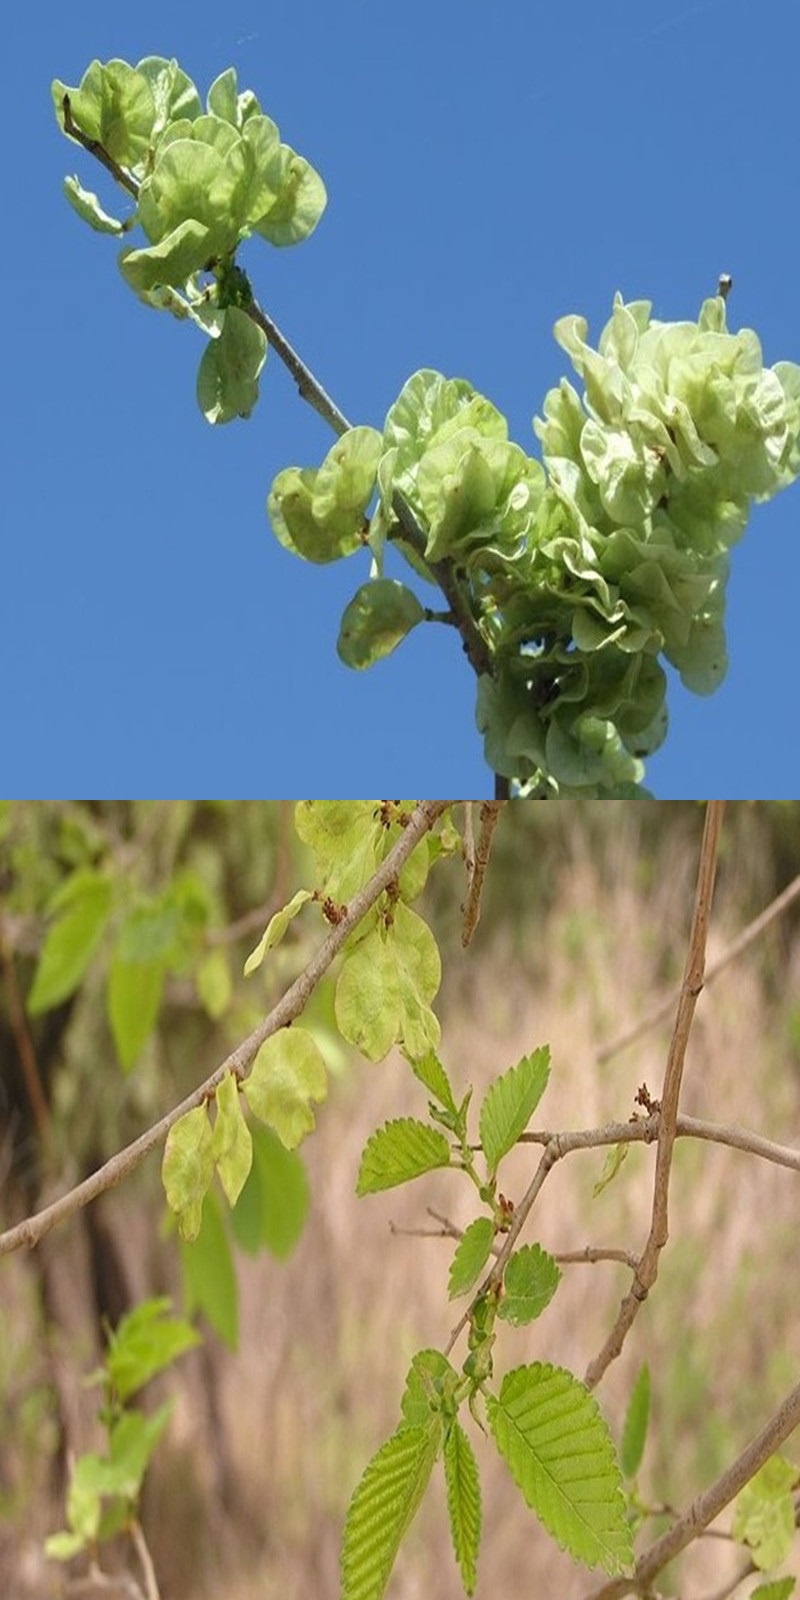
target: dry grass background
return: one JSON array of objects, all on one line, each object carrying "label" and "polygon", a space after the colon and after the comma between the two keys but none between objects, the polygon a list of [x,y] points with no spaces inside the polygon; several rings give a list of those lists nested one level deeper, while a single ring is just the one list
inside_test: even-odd
[{"label": "dry grass background", "polygon": [[[430,1228],[429,1204],[463,1227],[474,1214],[470,1186],[455,1173],[440,1173],[384,1195],[358,1200],[353,1189],[361,1150],[374,1127],[391,1116],[425,1113],[424,1093],[400,1057],[377,1066],[359,1064],[339,1078],[306,1149],[313,1194],[312,1216],[293,1258],[282,1267],[267,1259],[241,1264],[242,1336],[239,1355],[190,1359],[177,1413],[145,1507],[164,1600],[337,1597],[339,1534],[348,1499],[370,1454],[395,1427],[405,1371],[416,1348],[443,1345],[460,1312],[445,1296],[452,1241],[394,1234],[389,1226]],[[642,808],[620,805],[603,843],[577,807],[539,860],[534,835],[521,829],[493,861],[485,916],[470,951],[460,951],[456,898],[444,896],[427,908],[447,957],[441,1001],[442,1056],[456,1086],[475,1085],[476,1101],[494,1076],[541,1042],[552,1047],[551,1081],[536,1120],[550,1128],[589,1126],[630,1116],[639,1083],[659,1094],[670,1026],[665,1023],[600,1067],[594,1052],[680,979],[689,926],[701,817],[688,813],[667,854],[642,832]],[[658,1283],[597,1396],[617,1438],[637,1367],[649,1360],[654,1412],[640,1486],[651,1500],[683,1507],[740,1449],[793,1381],[800,1366],[798,1175],[736,1151],[682,1140],[676,1151],[669,1239]],[[789,1144],[800,1137],[800,1071],[792,1040],[797,1013],[800,942],[787,922],[722,973],[702,995],[685,1065],[683,1111],[745,1125]],[[639,1248],[647,1233],[654,1150],[635,1146],[611,1188],[592,1198],[604,1152],[578,1153],[559,1163],[545,1185],[524,1235],[555,1251],[594,1245]],[[469,1423],[483,1480],[484,1526],[477,1595],[570,1600],[590,1593],[594,1581],[554,1547],[522,1503],[492,1445]],[[624,1267],[569,1265],[546,1315],[528,1329],[500,1329],[495,1371],[541,1357],[583,1372],[605,1337],[629,1278]],[[435,1483],[400,1555],[389,1590],[390,1600],[455,1600],[463,1593],[450,1549],[443,1489]],[[725,836],[708,956],[718,956],[771,891],[747,847],[747,824],[739,819]],[[660,1591],[705,1600],[740,1561],[720,1539],[704,1539],[660,1583]],[[521,1196],[540,1151],[519,1146],[502,1169],[503,1192]],[[198,1395],[213,1388],[215,1432],[199,1424]]]}]

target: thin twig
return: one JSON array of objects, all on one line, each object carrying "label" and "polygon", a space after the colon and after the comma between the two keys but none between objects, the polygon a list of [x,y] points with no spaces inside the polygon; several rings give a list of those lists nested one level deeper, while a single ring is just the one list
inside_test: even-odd
[{"label": "thin twig", "polygon": [[348,936],[395,877],[422,837],[428,832],[451,801],[422,801],[415,809],[405,830],[368,883],[353,897],[343,915],[311,960],[269,1014],[203,1083],[148,1130],[83,1181],[47,1207],[0,1235],[0,1257],[22,1247],[34,1247],[51,1229],[129,1175],[151,1151],[163,1142],[169,1131],[182,1115],[209,1100],[228,1071],[242,1079],[263,1042],[300,1015],[314,988],[341,949]]},{"label": "thin twig", "polygon": [[468,946],[479,921],[482,889],[493,837],[504,801],[492,801],[481,804],[480,815],[481,826],[471,872],[467,901],[463,909],[462,933],[461,937],[462,947]]},{"label": "thin twig", "polygon": [[[735,959],[745,951],[777,917],[783,913],[800,895],[800,874],[758,915],[752,920],[720,956],[708,966],[703,980],[706,987]],[[676,1002],[676,995],[674,990],[652,1006],[638,1022],[618,1035],[596,1053],[594,1062],[600,1065],[631,1044],[670,1014]]]},{"label": "thin twig", "polygon": [[334,432],[341,436],[353,426],[336,405],[269,315],[265,313],[257,301],[253,300],[243,308],[252,321],[262,329],[269,343],[295,380],[300,396],[318,413]]},{"label": "thin twig", "polygon": [[160,1594],[154,1566],[141,1524],[136,1518],[130,1528],[130,1533],[139,1561],[144,1581],[146,1600],[160,1600]]},{"label": "thin twig", "polygon": [[650,1546],[637,1561],[634,1573],[630,1577],[611,1580],[586,1596],[586,1600],[618,1600],[627,1594],[642,1594],[660,1571],[702,1533],[800,1424],[800,1383],[785,1398],[769,1420],[745,1449],[717,1480],[694,1500],[673,1526]]},{"label": "thin twig", "polygon": [[62,107],[65,133],[80,144],[106,168],[120,185],[125,188],[138,202],[139,186],[129,173],[112,158],[101,142],[84,134],[75,122],[72,113],[70,95],[65,93],[62,100]]},{"label": "thin twig", "polygon": [[725,801],[710,801],[707,805],[687,961],[666,1066],[661,1098],[657,1155],[650,1231],[630,1289],[622,1301],[615,1323],[597,1356],[590,1363],[585,1376],[587,1387],[594,1387],[621,1351],[626,1337],[640,1309],[656,1280],[661,1253],[668,1239],[668,1195],[684,1061],[698,996],[702,990],[708,927],[716,868],[718,846]]},{"label": "thin twig", "polygon": [[[768,1139],[752,1131],[733,1124],[720,1124],[680,1114],[676,1126],[677,1136],[695,1138],[742,1150],[787,1168],[800,1171],[800,1151]],[[520,1136],[519,1143],[556,1144],[559,1157],[575,1151],[601,1147],[611,1144],[634,1142],[653,1143],[658,1137],[658,1112],[652,1116],[592,1129],[566,1131],[557,1133],[545,1130],[526,1132]]]},{"label": "thin twig", "polygon": [[26,1091],[42,1149],[48,1160],[52,1159],[54,1149],[50,1112],[19,988],[13,949],[7,940],[4,915],[0,910],[0,958],[5,976],[10,1026],[16,1042]]},{"label": "thin twig", "polygon": [[587,1246],[583,1250],[559,1253],[554,1253],[554,1259],[560,1264],[578,1264],[587,1263],[594,1264],[604,1262],[619,1262],[634,1270],[637,1264],[637,1257],[631,1252],[620,1249]]}]

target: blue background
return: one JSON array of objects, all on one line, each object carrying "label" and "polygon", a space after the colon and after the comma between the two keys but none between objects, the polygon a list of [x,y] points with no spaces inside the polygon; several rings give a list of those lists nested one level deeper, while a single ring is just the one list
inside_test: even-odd
[{"label": "blue background", "polygon": [[[139,304],[118,275],[116,242],[84,227],[62,197],[62,175],[72,171],[114,211],[117,191],[98,165],[59,135],[49,96],[52,76],[76,84],[92,57],[175,55],[202,93],[232,63],[290,142],[323,173],[330,205],[312,239],[286,252],[252,240],[243,256],[258,296],[352,421],[378,424],[407,376],[423,364],[469,379],[508,414],[512,436],[532,451],[531,417],[568,365],[551,336],[555,318],[583,312],[596,339],[618,287],[627,299],[649,297],[659,318],[693,317],[723,270],[735,276],[728,321],[757,328],[767,360],[800,359],[797,0],[705,0],[668,7],[635,1],[408,0],[400,7],[368,0],[139,4],[118,8],[88,0],[78,6],[13,8],[4,22],[6,487],[0,662],[4,683],[0,786],[7,794],[213,794],[246,796],[489,793],[492,785],[474,723],[474,681],[450,628],[418,628],[393,657],[364,674],[343,668],[334,651],[341,609],[368,572],[365,557],[317,569],[280,549],[264,515],[272,475],[285,464],[318,464],[333,440],[271,354],[259,404],[250,421],[210,429],[193,398],[201,334]],[[657,796],[791,797],[800,793],[796,695],[800,491],[795,488],[757,511],[734,557],[728,609],[730,675],[714,698],[698,700],[672,681],[668,744],[647,766],[647,783]]]}]

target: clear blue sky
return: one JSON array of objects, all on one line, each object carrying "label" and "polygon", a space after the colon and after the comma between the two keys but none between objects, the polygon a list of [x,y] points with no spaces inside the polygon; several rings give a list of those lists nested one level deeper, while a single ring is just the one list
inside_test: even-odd
[{"label": "clear blue sky", "polygon": [[[0,789],[9,794],[362,795],[366,793],[489,794],[492,785],[474,723],[474,681],[449,628],[419,627],[394,656],[365,674],[348,671],[334,653],[340,612],[368,570],[360,556],[324,569],[302,563],[279,548],[266,521],[265,499],[273,474],[285,464],[317,464],[333,439],[299,398],[274,354],[267,360],[260,402],[251,420],[210,429],[193,397],[201,335],[140,305],[117,273],[117,244],[80,224],[60,191],[67,171],[110,202],[113,187],[95,163],[58,134],[49,99],[52,76],[76,84],[92,57],[175,55],[202,90],[231,63],[290,142],[322,171],[330,204],[315,235],[284,253],[252,241],[245,258],[257,295],[352,420],[379,425],[406,376],[423,365],[468,378],[508,414],[513,438],[535,450],[530,419],[567,365],[551,334],[557,316],[579,310],[597,336],[618,287],[627,299],[649,297],[659,318],[693,317],[723,270],[735,276],[728,320],[757,329],[768,361],[800,358],[797,0],[552,0],[403,0],[279,0],[110,5],[83,0],[79,6],[14,7],[5,16],[4,133],[7,148],[4,331],[6,378],[4,546],[0,662],[4,691]],[[671,686],[671,734],[646,774],[656,796],[795,797],[800,791],[797,701],[800,488],[757,510],[734,559],[728,606],[730,676],[708,701]]]}]

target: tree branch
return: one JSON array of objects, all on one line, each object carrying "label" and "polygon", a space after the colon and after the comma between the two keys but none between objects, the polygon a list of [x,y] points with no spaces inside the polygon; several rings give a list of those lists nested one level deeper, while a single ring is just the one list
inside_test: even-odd
[{"label": "tree branch", "polygon": [[118,165],[99,141],[84,134],[73,119],[69,94],[65,93],[62,100],[63,124],[65,133],[77,142],[105,167],[122,187],[138,202],[139,186],[127,171]]},{"label": "tree branch", "polygon": [[264,1041],[299,1016],[316,986],[355,927],[394,878],[422,838],[452,801],[423,801],[415,808],[406,829],[368,883],[352,898],[343,915],[314,956],[270,1013],[203,1083],[155,1124],[91,1175],[48,1206],[0,1235],[0,1257],[22,1247],[33,1248],[50,1230],[129,1175],[154,1148],[161,1144],[180,1117],[209,1099],[228,1071],[242,1079]]},{"label": "tree branch", "polygon": [[[709,964],[704,977],[704,986],[708,986],[718,974],[749,947],[771,923],[789,907],[800,895],[800,874],[760,913],[748,924],[742,932],[714,962]],[[669,1015],[675,1003],[676,997],[674,991],[653,1005],[638,1022],[618,1035],[596,1053],[594,1060],[598,1066],[632,1043]]]},{"label": "tree branch", "polygon": [[588,1594],[585,1600],[616,1600],[628,1594],[643,1594],[656,1575],[685,1548],[699,1536],[800,1424],[800,1383],[787,1395],[771,1418],[726,1471],[705,1491],[694,1499],[686,1511],[671,1528],[651,1545],[637,1561],[634,1574],[630,1578],[614,1579]]},{"label": "tree branch", "polygon": [[706,812],[688,954],[663,1083],[659,1121],[658,1144],[650,1231],[632,1285],[621,1304],[616,1321],[601,1350],[588,1367],[584,1378],[589,1388],[594,1387],[612,1362],[620,1353],[627,1335],[657,1276],[661,1252],[668,1239],[668,1192],[678,1115],[678,1107],[685,1055],[697,1000],[702,989],[708,928],[715,876],[719,838],[724,811],[724,801],[708,801]]},{"label": "tree branch", "polygon": [[463,948],[469,944],[479,920],[482,888],[487,867],[494,833],[504,802],[500,801],[493,801],[482,804],[480,811],[481,828],[473,859],[468,867],[470,880],[467,900],[463,909],[463,918],[461,942]]}]

